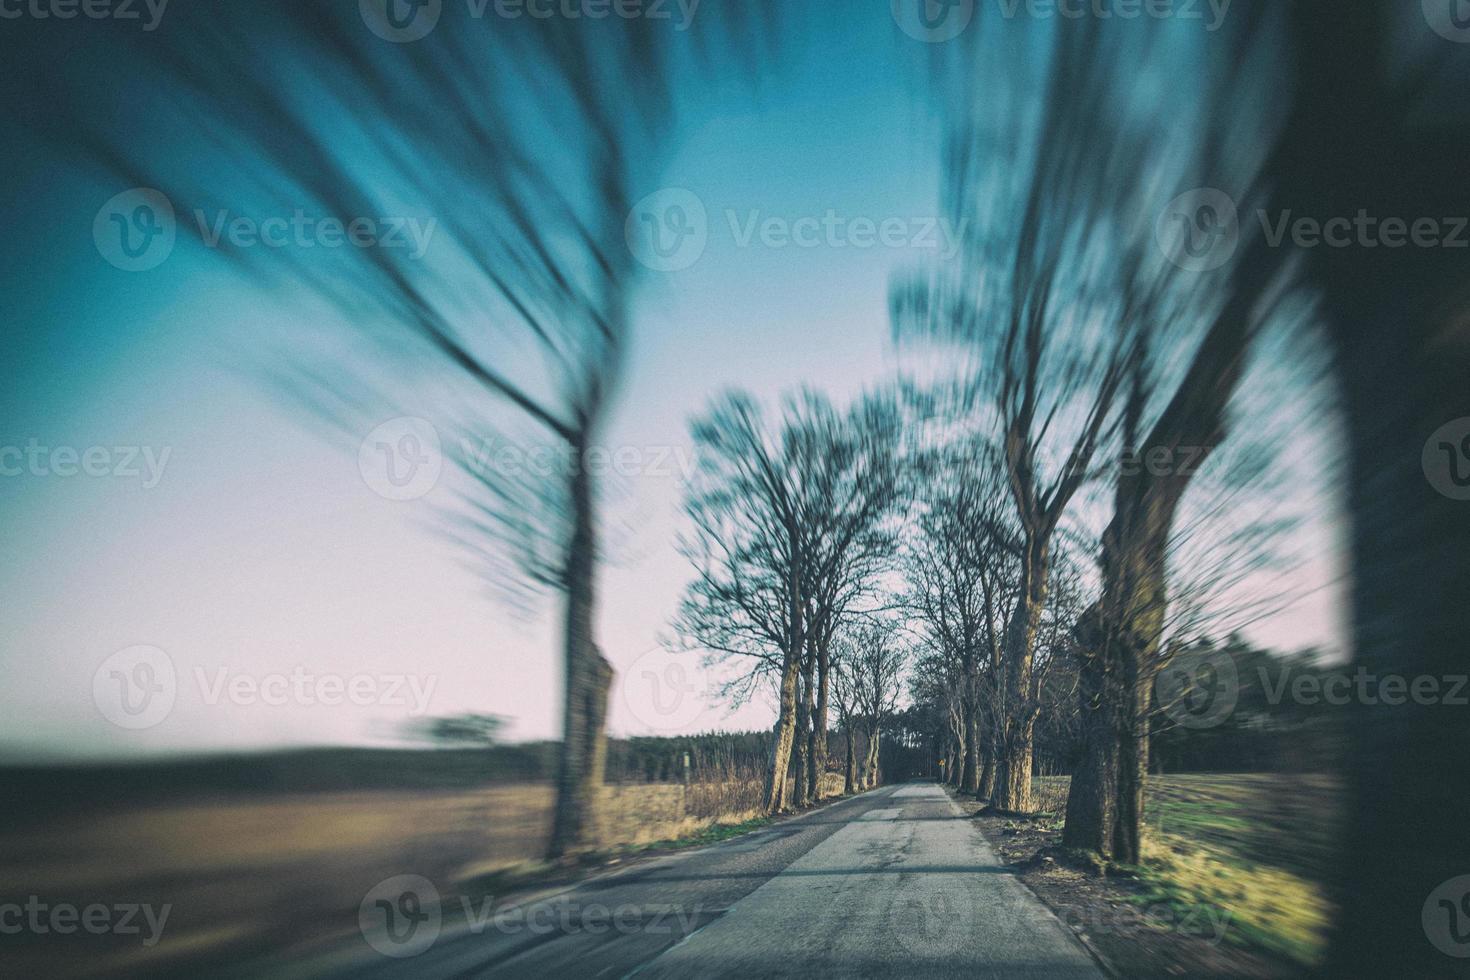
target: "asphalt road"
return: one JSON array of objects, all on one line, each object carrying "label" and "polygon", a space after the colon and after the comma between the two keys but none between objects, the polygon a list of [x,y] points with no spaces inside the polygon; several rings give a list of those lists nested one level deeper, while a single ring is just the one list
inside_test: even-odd
[{"label": "asphalt road", "polygon": [[327,973],[346,977],[386,978],[947,977],[1099,978],[1103,976],[1069,930],[1002,866],[989,846],[937,785],[916,783],[876,790],[717,845],[673,855],[593,879],[559,893],[488,915],[469,907],[469,923],[410,934],[401,916],[393,936],[377,935]]}]

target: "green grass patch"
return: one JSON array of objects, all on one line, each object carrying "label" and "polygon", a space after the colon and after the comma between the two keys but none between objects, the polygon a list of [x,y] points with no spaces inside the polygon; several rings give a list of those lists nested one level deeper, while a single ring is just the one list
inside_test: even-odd
[{"label": "green grass patch", "polygon": [[1153,833],[1145,842],[1144,865],[1138,871],[1146,890],[1136,899],[1143,904],[1164,904],[1181,911],[1197,905],[1208,905],[1230,914],[1226,941],[1262,949],[1309,967],[1317,963],[1325,946],[1330,911],[1321,886],[1283,869],[1246,860],[1219,845],[1216,841]]},{"label": "green grass patch", "polygon": [[680,848],[713,844],[749,833],[771,823],[771,817],[760,817],[733,824],[715,824],[689,836],[636,846],[633,851],[668,848]]}]

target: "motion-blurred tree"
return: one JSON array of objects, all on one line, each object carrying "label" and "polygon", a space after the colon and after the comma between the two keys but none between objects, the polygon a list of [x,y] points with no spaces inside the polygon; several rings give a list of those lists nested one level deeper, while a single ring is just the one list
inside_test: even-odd
[{"label": "motion-blurred tree", "polygon": [[[105,34],[91,53],[107,69],[33,79],[49,99],[6,105],[65,152],[83,152],[110,176],[161,191],[179,211],[228,202],[230,212],[310,213],[337,219],[348,229],[373,216],[423,214],[436,222],[424,253],[382,246],[321,249],[240,246],[202,220],[177,223],[269,288],[303,287],[350,328],[338,336],[304,331],[277,380],[293,399],[340,431],[363,433],[411,399],[438,403],[465,477],[459,499],[439,511],[445,527],[485,577],[519,599],[548,588],[563,595],[563,728],[550,854],[554,858],[599,845],[598,804],[605,762],[604,719],[612,669],[594,640],[600,539],[596,483],[587,459],[603,436],[629,343],[632,292],[640,269],[624,232],[640,188],[652,184],[691,81],[748,61],[769,23],[770,5],[754,0],[704,10],[686,33],[657,18],[614,18],[591,25],[566,16],[485,23],[469,8],[444,5],[437,24],[420,4],[406,27],[364,5],[274,0],[263,3],[203,3],[172,11],[161,30]],[[502,426],[558,450],[567,463],[549,475],[496,466],[479,451]],[[112,93],[123,89],[138,103],[128,115],[110,112]],[[144,138],[139,119],[158,129]]]}]

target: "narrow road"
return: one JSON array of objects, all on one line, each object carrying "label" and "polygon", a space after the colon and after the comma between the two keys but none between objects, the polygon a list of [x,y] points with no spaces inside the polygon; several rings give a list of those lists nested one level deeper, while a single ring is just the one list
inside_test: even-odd
[{"label": "narrow road", "polygon": [[560,893],[444,933],[430,948],[410,958],[396,959],[371,953],[344,967],[340,975],[371,978],[672,977],[988,977],[1099,978],[1103,975],[1066,927],[1002,866],[980,834],[936,784],[914,783],[872,791],[725,843],[668,857],[588,881]]}]

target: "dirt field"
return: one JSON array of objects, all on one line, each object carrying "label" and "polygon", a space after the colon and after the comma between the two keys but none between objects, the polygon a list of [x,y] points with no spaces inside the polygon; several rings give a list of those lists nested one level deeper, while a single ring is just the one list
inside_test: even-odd
[{"label": "dirt field", "polygon": [[[401,874],[423,875],[446,895],[499,896],[549,874],[539,863],[549,826],[553,791],[546,785],[516,785],[457,791],[392,791],[246,796],[104,810],[6,831],[0,841],[0,902],[26,903],[33,896],[45,905],[169,906],[160,942],[144,947],[147,930],[128,936],[26,931],[3,937],[7,975],[89,975],[180,967],[200,955],[233,959],[268,948],[307,947],[354,932],[361,897],[382,879]],[[608,787],[608,856],[665,842],[684,841],[715,828],[751,820],[751,786],[652,785]],[[720,799],[740,807],[714,817],[688,816],[718,810]],[[823,787],[828,793],[840,790],[840,779]]]}]

